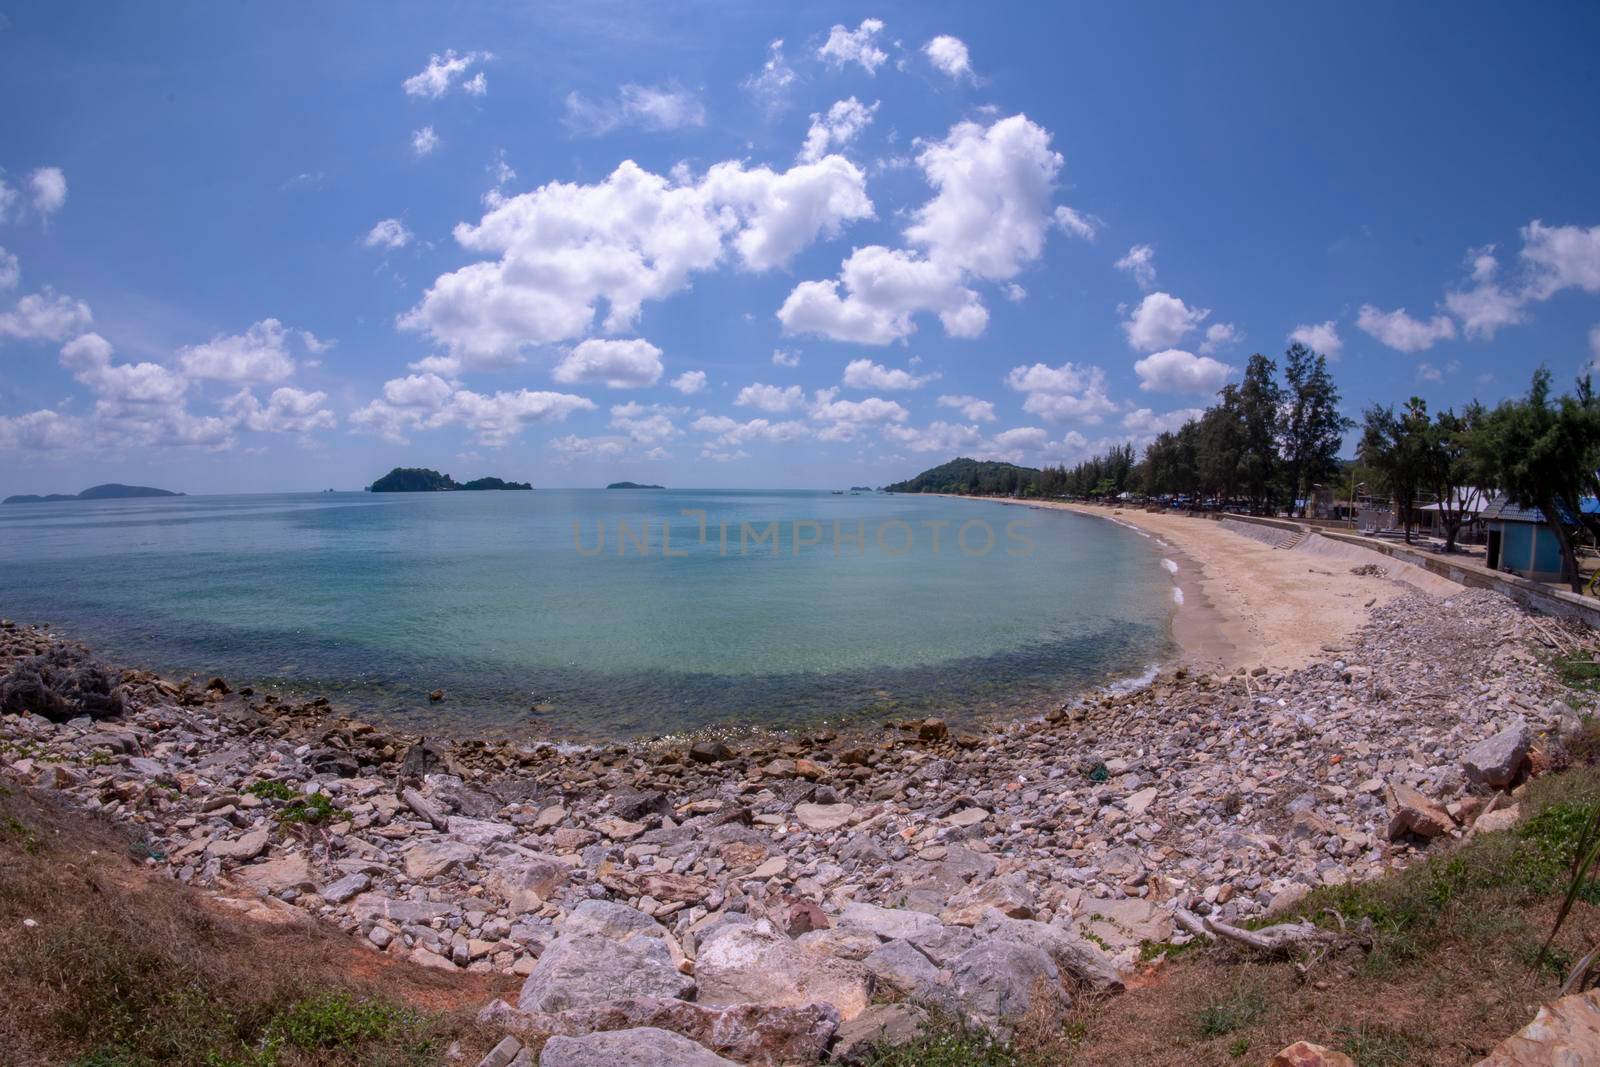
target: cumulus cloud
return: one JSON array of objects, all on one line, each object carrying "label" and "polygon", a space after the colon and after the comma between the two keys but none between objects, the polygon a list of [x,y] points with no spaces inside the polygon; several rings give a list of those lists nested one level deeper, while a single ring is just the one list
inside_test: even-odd
[{"label": "cumulus cloud", "polygon": [[924,427],[911,427],[891,424],[884,429],[885,438],[913,452],[924,453],[962,454],[982,450],[983,431],[975,425],[964,425],[938,420]]},{"label": "cumulus cloud", "polygon": [[473,51],[459,54],[452,49],[441,54],[433,54],[423,71],[405,80],[402,84],[405,94],[415,97],[436,99],[446,94],[453,86],[458,85],[469,94],[482,96],[486,91],[486,81],[481,70],[471,80],[464,77],[473,67],[493,60],[493,54],[485,51]]},{"label": "cumulus cloud", "polygon": [[574,132],[591,136],[600,136],[621,128],[635,128],[658,132],[706,125],[705,107],[696,95],[675,83],[668,83],[658,86],[627,84],[620,86],[617,97],[610,100],[590,100],[574,90],[565,99],[565,124]]},{"label": "cumulus cloud", "polygon": [[1595,364],[1600,365],[1600,323],[1590,328],[1588,336],[1589,345],[1593,358]]},{"label": "cumulus cloud", "polygon": [[17,416],[0,416],[0,451],[17,452],[41,452],[65,450],[83,445],[90,435],[80,419],[45,409]]},{"label": "cumulus cloud", "polygon": [[11,310],[0,314],[0,338],[9,338],[20,341],[46,341],[59,342],[88,328],[92,322],[92,315],[88,305],[46,286],[39,292],[23,296]]},{"label": "cumulus cloud", "polygon": [[1067,234],[1091,241],[1095,237],[1099,220],[1067,206],[1058,206],[1054,212],[1054,220],[1058,228]]},{"label": "cumulus cloud", "polygon": [[1140,351],[1153,351],[1174,346],[1186,335],[1195,330],[1210,313],[1209,309],[1188,306],[1180,299],[1164,292],[1155,292],[1146,296],[1122,325],[1131,347]]},{"label": "cumulus cloud", "polygon": [[1148,356],[1136,362],[1133,368],[1140,380],[1140,390],[1169,393],[1210,394],[1217,392],[1236,369],[1208,356],[1198,356],[1182,350],[1168,349]]},{"label": "cumulus cloud", "polygon": [[685,395],[692,395],[702,392],[707,386],[707,377],[704,371],[695,370],[685,372],[672,379],[670,383],[672,388]]},{"label": "cumulus cloud", "polygon": [[960,411],[964,418],[972,422],[990,422],[996,420],[995,407],[992,402],[968,395],[942,395],[936,399],[939,406],[953,408]]},{"label": "cumulus cloud", "polygon": [[914,390],[939,377],[937,373],[919,376],[900,368],[890,369],[869,359],[862,358],[850,362],[845,369],[842,381],[845,386],[856,389],[897,391]]},{"label": "cumulus cloud", "polygon": [[812,437],[812,428],[803,422],[794,420],[774,422],[765,418],[756,418],[743,422],[724,416],[705,415],[696,419],[689,427],[696,432],[713,436],[708,450],[701,453],[705,458],[724,460],[744,457],[734,451],[752,443],[783,443]]},{"label": "cumulus cloud", "polygon": [[800,386],[781,387],[757,382],[742,388],[736,396],[735,405],[753,407],[769,413],[785,413],[801,407],[804,402],[804,393]]},{"label": "cumulus cloud", "polygon": [[898,402],[876,397],[870,397],[857,401],[837,399],[837,391],[832,389],[818,390],[810,412],[812,419],[826,424],[818,433],[819,439],[832,442],[852,440],[860,430],[866,427],[905,422],[910,413]]},{"label": "cumulus cloud", "polygon": [[11,211],[18,200],[20,195],[17,190],[8,184],[4,179],[3,174],[0,174],[0,222],[6,222]]},{"label": "cumulus cloud", "polygon": [[264,407],[247,386],[224,403],[224,408],[245,428],[253,431],[304,435],[319,429],[332,429],[337,421],[333,413],[324,407],[328,396],[322,391],[307,391],[285,386],[274,389]]},{"label": "cumulus cloud", "polygon": [[1524,246],[1520,255],[1533,274],[1528,293],[1535,300],[1544,300],[1567,288],[1578,288],[1590,294],[1600,293],[1600,226],[1585,228],[1577,226],[1546,226],[1539,220],[1534,220],[1521,230]]},{"label": "cumulus cloud", "polygon": [[1150,245],[1141,244],[1132,246],[1126,254],[1114,264],[1115,268],[1130,273],[1141,289],[1148,290],[1154,286],[1156,279],[1156,271],[1154,263],[1154,251]]},{"label": "cumulus cloud", "polygon": [[21,280],[20,262],[17,256],[0,247],[0,291],[8,291],[17,288]]},{"label": "cumulus cloud", "polygon": [[915,211],[904,235],[914,249],[898,250],[875,244],[856,249],[844,262],[836,279],[802,282],[788,295],[777,316],[789,333],[813,333],[840,340],[883,345],[914,333],[916,314],[937,314],[949,336],[974,338],[984,331],[989,316],[971,280],[1007,281],[1040,256],[1052,218],[1049,203],[1063,159],[1051,149],[1049,133],[1019,114],[984,126],[968,121],[954,126],[945,139],[924,144],[916,159],[936,195]]},{"label": "cumulus cloud", "polygon": [[430,124],[412,132],[411,147],[414,157],[421,158],[431,154],[438,148],[440,141],[433,128]]},{"label": "cumulus cloud", "polygon": [[1099,367],[1068,362],[1058,367],[1051,367],[1043,363],[1014,367],[1005,380],[1010,388],[1026,394],[1023,410],[1051,421],[1078,421],[1091,425],[1099,423],[1104,415],[1117,411],[1117,406],[1107,395],[1104,371]]},{"label": "cumulus cloud", "polygon": [[869,18],[862,21],[856,30],[850,30],[841,24],[834,24],[825,43],[816,52],[818,58],[835,67],[841,67],[852,62],[857,63],[870,75],[889,58],[887,53],[878,47],[876,42],[878,34],[884,29],[884,23],[880,19]]},{"label": "cumulus cloud", "polygon": [[1359,312],[1357,326],[1387,346],[1402,352],[1410,353],[1427,350],[1440,340],[1453,339],[1456,334],[1454,322],[1447,316],[1439,315],[1425,321],[1416,319],[1409,315],[1403,307],[1390,312],[1385,312],[1372,305],[1363,305]]},{"label": "cumulus cloud", "polygon": [[1197,420],[1204,415],[1204,409],[1196,408],[1185,408],[1159,414],[1148,408],[1139,408],[1125,414],[1122,420],[1123,427],[1132,433],[1142,438],[1152,438],[1164,432],[1176,431],[1189,422]]},{"label": "cumulus cloud", "polygon": [[1238,341],[1242,336],[1232,323],[1214,323],[1206,328],[1203,342],[1198,349],[1202,355],[1209,354]]},{"label": "cumulus cloud", "polygon": [[960,39],[950,35],[939,35],[928,41],[923,50],[932,65],[945,74],[956,80],[973,76],[967,45]]},{"label": "cumulus cloud", "polygon": [[244,334],[215,336],[207,343],[178,349],[178,364],[190,378],[228,382],[276,382],[287,378],[294,372],[295,364],[287,349],[288,332],[277,319],[271,318],[254,323]]},{"label": "cumulus cloud", "polygon": [[654,404],[649,405],[631,402],[612,406],[609,426],[622,432],[630,443],[646,447],[662,445],[683,432],[673,423],[673,417],[683,413],[683,409]]},{"label": "cumulus cloud", "polygon": [[780,367],[791,368],[798,367],[800,363],[800,354],[791,350],[775,349],[772,354],[771,359],[772,365]]},{"label": "cumulus cloud", "polygon": [[553,380],[563,384],[601,383],[611,388],[637,388],[655,385],[663,373],[660,348],[642,339],[615,340],[588,339],[573,347],[552,371]]},{"label": "cumulus cloud", "polygon": [[754,96],[769,114],[774,114],[787,106],[789,90],[798,77],[784,55],[782,38],[770,42],[768,48],[768,58],[760,70],[745,80],[741,85]]},{"label": "cumulus cloud", "polygon": [[42,217],[48,217],[63,207],[67,198],[67,184],[63,171],[57,167],[44,167],[33,170],[29,178],[29,186],[35,211]]},{"label": "cumulus cloud", "polygon": [[826,114],[813,113],[807,136],[799,156],[801,162],[807,163],[819,160],[831,150],[842,150],[856,138],[871,122],[879,106],[875,101],[870,107],[862,104],[856,97],[852,96],[847,99],[835,102]]},{"label": "cumulus cloud", "polygon": [[415,430],[459,426],[474,434],[478,443],[491,447],[502,447],[518,437],[530,423],[561,422],[576,411],[594,410],[595,404],[584,397],[557,392],[521,390],[482,394],[458,387],[434,374],[422,373],[386,382],[380,396],[352,414],[349,421],[358,431],[373,434],[395,443],[406,443],[405,434]]},{"label": "cumulus cloud", "polygon": [[402,248],[411,242],[414,236],[400,219],[394,218],[387,218],[376,223],[367,234],[363,242],[366,247],[377,247],[392,250]]},{"label": "cumulus cloud", "polygon": [[1287,339],[1291,342],[1302,344],[1332,360],[1337,360],[1342,352],[1343,342],[1338,332],[1336,324],[1332,319],[1318,324],[1300,324],[1290,332]]},{"label": "cumulus cloud", "polygon": [[608,306],[603,328],[614,333],[631,327],[645,300],[659,300],[686,287],[693,274],[716,268],[730,247],[746,270],[763,271],[781,266],[817,238],[836,235],[846,223],[873,215],[862,171],[836,154],[780,172],[736,162],[717,163],[698,181],[654,175],[628,160],[600,183],[583,185],[555,182],[493,204],[478,223],[457,225],[454,239],[467,251],[493,256],[438,277],[417,306],[399,318],[400,327],[427,333],[467,367],[495,366],[517,361],[521,348],[579,338],[589,331],[601,300]]}]

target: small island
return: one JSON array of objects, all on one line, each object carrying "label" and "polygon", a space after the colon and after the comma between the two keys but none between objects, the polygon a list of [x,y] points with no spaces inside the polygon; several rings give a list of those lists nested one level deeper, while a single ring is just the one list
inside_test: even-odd
[{"label": "small island", "polygon": [[6,497],[1,503],[8,504],[59,502],[77,500],[90,500],[184,496],[184,493],[151,487],[109,483],[90,487],[77,494],[53,494],[41,495],[23,494]]},{"label": "small island", "polygon": [[482,477],[459,484],[450,476],[431,469],[419,468],[395,468],[368,487],[370,492],[426,492],[512,490],[531,491],[534,487],[529,483],[510,482],[494,477]]},{"label": "small island", "polygon": [[651,484],[643,484],[630,481],[620,481],[608,485],[606,489],[639,489],[660,490],[665,488],[664,486]]}]

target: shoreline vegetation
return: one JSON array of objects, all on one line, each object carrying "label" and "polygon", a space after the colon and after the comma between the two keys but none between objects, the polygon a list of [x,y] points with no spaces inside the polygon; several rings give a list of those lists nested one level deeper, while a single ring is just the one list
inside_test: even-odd
[{"label": "shoreline vegetation", "polygon": [[[273,1062],[439,1062],[446,1037],[469,1049],[570,1049],[668,1048],[671,1033],[731,1063],[817,1062],[824,1054],[867,1065],[1257,1063],[1299,1037],[1343,1051],[1357,1064],[1471,1063],[1524,1023],[1598,931],[1594,910],[1582,896],[1546,965],[1537,953],[1583,822],[1600,801],[1590,683],[1563,658],[1600,643],[1579,625],[1537,620],[1495,593],[1457,589],[1441,597],[1399,580],[1400,563],[1373,570],[1302,543],[1286,552],[1222,521],[1092,509],[1162,539],[1218,611],[1233,597],[1272,596],[1278,567],[1331,609],[1284,625],[1322,635],[1242,632],[1231,637],[1238,666],[1176,664],[1139,691],[1086,694],[1039,718],[960,732],[935,719],[889,723],[874,737],[805,732],[788,738],[583,746],[427,739],[344,717],[324,699],[287,703],[220,679],[182,682],[96,664],[89,651],[37,628],[0,623],[0,852],[1,960],[18,1008],[0,1028],[23,1063],[242,1063],[240,1048],[276,1042]],[[62,820],[90,818],[136,843],[94,862],[119,902],[150,892],[186,914],[221,899],[288,930],[331,930],[355,985],[273,985],[272,1003],[246,1008],[223,976],[204,979],[182,1017],[188,1044],[171,1043],[173,1005],[157,1001],[136,1024],[110,960],[23,948],[100,943],[83,912],[37,908],[38,892],[78,862]],[[72,1026],[60,1012],[60,960],[109,981],[92,1025]],[[1260,931],[1288,921],[1300,939],[1265,952]],[[360,985],[364,957],[386,966],[385,993]],[[419,988],[413,975],[447,979],[455,999]],[[461,999],[499,997],[472,1022]],[[141,966],[167,974],[161,943]]]}]

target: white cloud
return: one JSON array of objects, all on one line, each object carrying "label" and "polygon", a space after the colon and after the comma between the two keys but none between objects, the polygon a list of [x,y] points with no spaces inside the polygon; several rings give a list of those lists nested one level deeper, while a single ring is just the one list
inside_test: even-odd
[{"label": "white cloud", "polygon": [[502,447],[518,437],[529,423],[563,421],[575,411],[594,410],[595,405],[585,398],[569,394],[522,389],[486,395],[458,388],[434,374],[419,374],[386,382],[381,396],[350,415],[349,421],[359,430],[402,444],[408,431],[461,425],[476,435],[477,442],[490,447]]},{"label": "white cloud", "polygon": [[1064,233],[1090,241],[1095,237],[1099,220],[1092,216],[1086,215],[1068,206],[1058,206],[1054,212],[1054,222]]},{"label": "white cloud", "polygon": [[621,128],[637,128],[650,131],[669,131],[686,127],[705,126],[706,116],[705,107],[695,94],[673,82],[658,86],[627,84],[620,86],[618,96],[612,100],[591,101],[574,90],[565,99],[565,124],[575,132],[598,137]]},{"label": "white cloud", "polygon": [[1174,346],[1186,335],[1196,329],[1210,313],[1210,309],[1189,307],[1182,300],[1164,292],[1155,292],[1146,296],[1123,325],[1130,346],[1139,351],[1154,351]]},{"label": "white cloud", "polygon": [[657,405],[647,405],[632,402],[612,406],[609,427],[622,431],[631,443],[647,447],[663,444],[682,433],[672,421],[673,416],[681,414],[684,409]]},{"label": "white cloud", "polygon": [[943,395],[937,398],[938,406],[954,408],[960,411],[965,419],[974,422],[988,422],[996,420],[995,407],[992,402],[968,395]]},{"label": "white cloud", "polygon": [[1588,335],[1588,339],[1591,352],[1596,365],[1600,365],[1600,323],[1591,328]]},{"label": "white cloud", "polygon": [[1545,226],[1540,220],[1534,220],[1521,230],[1524,243],[1521,256],[1534,275],[1528,292],[1534,299],[1543,300],[1566,288],[1579,288],[1588,293],[1600,293],[1600,225],[1586,229],[1578,226]]},{"label": "white cloud", "polygon": [[787,332],[820,334],[836,340],[883,344],[914,333],[917,313],[936,313],[950,336],[974,338],[985,330],[989,314],[968,279],[1007,281],[1040,256],[1051,219],[1049,201],[1062,160],[1050,147],[1048,133],[1021,115],[999,120],[986,128],[968,121],[954,126],[944,140],[924,144],[917,159],[936,195],[914,213],[905,238],[922,251],[892,249],[877,244],[857,249],[843,262],[838,279],[800,282],[777,313]]},{"label": "white cloud", "polygon": [[753,407],[769,413],[783,413],[794,410],[802,406],[804,402],[804,393],[800,386],[781,387],[757,382],[742,388],[735,399],[735,405]]},{"label": "white cloud", "polygon": [[1438,384],[1443,382],[1447,376],[1452,376],[1460,370],[1461,366],[1460,361],[1450,360],[1442,368],[1428,362],[1419,363],[1416,372],[1416,380]]},{"label": "white cloud", "polygon": [[487,89],[486,75],[483,71],[479,71],[471,78],[462,83],[462,90],[470,95],[481,97],[486,95]]},{"label": "white cloud", "polygon": [[1357,326],[1387,346],[1406,353],[1428,350],[1438,341],[1455,338],[1455,325],[1449,317],[1441,315],[1425,322],[1411,317],[1403,307],[1390,312],[1384,312],[1371,305],[1363,305],[1359,312]]},{"label": "white cloud", "polygon": [[1014,303],[1019,303],[1026,299],[1027,295],[1026,289],[1020,285],[1014,282],[1004,284],[1002,291],[1006,299]]},{"label": "white cloud", "polygon": [[881,20],[869,18],[862,21],[857,29],[853,31],[840,24],[834,24],[826,41],[817,52],[817,57],[835,67],[840,67],[851,62],[859,63],[868,74],[875,74],[876,69],[888,59],[887,53],[877,47],[876,37],[885,27]]},{"label": "white cloud", "polygon": [[414,131],[411,140],[411,146],[414,156],[421,158],[430,154],[438,148],[440,141],[432,126],[428,125]]},{"label": "white cloud", "polygon": [[1159,414],[1148,408],[1141,408],[1126,413],[1122,420],[1123,427],[1133,433],[1142,437],[1153,437],[1164,432],[1176,431],[1189,422],[1197,420],[1204,415],[1204,409],[1196,408],[1185,408]]},{"label": "white cloud", "polygon": [[1140,390],[1169,393],[1210,394],[1217,392],[1236,369],[1208,356],[1199,356],[1176,349],[1169,349],[1148,356],[1136,362],[1133,368],[1140,380]]},{"label": "white cloud", "polygon": [[801,361],[799,353],[790,350],[776,349],[772,352],[771,361],[772,365],[780,367],[791,368],[798,367]]},{"label": "white cloud", "polygon": [[552,371],[553,380],[563,384],[602,383],[611,388],[635,388],[655,385],[663,373],[660,348],[642,339],[613,340],[588,339],[575,346]]},{"label": "white cloud", "polygon": [[105,405],[111,405],[120,410],[129,405],[181,406],[189,382],[181,375],[156,363],[116,364],[112,362],[113,349],[109,342],[96,333],[87,333],[74,338],[63,346],[60,353],[60,364],[72,372],[75,379],[89,386],[100,398],[103,414]]},{"label": "white cloud", "polygon": [[34,209],[43,217],[48,217],[64,206],[67,198],[67,184],[63,171],[57,167],[44,167],[36,169],[31,173],[29,181]]},{"label": "white cloud", "polygon": [[283,380],[293,373],[296,365],[287,350],[287,332],[278,320],[271,318],[254,323],[244,334],[214,337],[206,343],[178,349],[178,364],[190,378],[228,382],[274,382]]},{"label": "white cloud", "polygon": [[88,328],[93,320],[88,305],[47,287],[36,293],[23,296],[11,311],[0,313],[0,338],[10,338],[21,341],[46,341],[59,342]]},{"label": "white cloud", "polygon": [[952,455],[968,452],[978,448],[983,440],[983,432],[976,426],[936,421],[925,427],[917,428],[891,424],[883,429],[886,438],[911,451],[921,453],[942,453]]},{"label": "white cloud", "polygon": [[783,39],[775,39],[768,45],[768,58],[759,72],[746,79],[741,85],[758,99],[769,114],[774,114],[787,106],[789,89],[797,79],[797,75],[787,61],[783,51]]},{"label": "white cloud", "polygon": [[11,208],[19,198],[19,193],[5,181],[3,175],[0,175],[0,222],[7,221]]},{"label": "white cloud", "polygon": [[731,161],[714,165],[699,182],[653,175],[627,160],[599,184],[581,185],[555,182],[493,204],[477,225],[457,225],[454,238],[467,251],[496,256],[438,277],[417,306],[399,318],[401,328],[427,332],[469,368],[517,362],[520,348],[578,338],[591,329],[599,302],[607,303],[606,331],[630,329],[644,301],[661,299],[688,286],[691,275],[717,267],[731,244],[744,268],[759,272],[780,266],[817,238],[836,235],[845,223],[873,215],[862,172],[842,157],[831,156],[781,172]]},{"label": "white cloud", "polygon": [[411,242],[414,236],[399,218],[387,218],[376,223],[367,234],[363,242],[366,247],[379,247],[392,250],[404,247]]},{"label": "white cloud", "polygon": [[1213,323],[1206,329],[1203,341],[1199,348],[1201,355],[1209,354],[1238,341],[1242,336],[1232,323]]},{"label": "white cloud", "polygon": [[[742,423],[726,416],[707,416],[698,417],[690,426],[693,431],[714,435],[713,445],[723,450],[739,449],[746,444],[759,442],[780,443],[812,437],[812,429],[805,423],[791,420],[774,423],[765,418],[755,418]],[[719,459],[744,458],[725,451],[720,456],[701,453],[707,458]]]},{"label": "white cloud", "polygon": [[909,412],[897,402],[877,397],[870,397],[857,401],[836,399],[836,389],[818,390],[810,413],[814,420],[828,424],[818,432],[818,437],[825,441],[835,442],[852,440],[863,427],[902,423],[909,417]]},{"label": "white cloud", "polygon": [[672,388],[685,395],[693,395],[701,392],[706,388],[707,377],[704,371],[696,370],[685,372],[672,379],[670,383]]},{"label": "white cloud", "polygon": [[451,49],[442,54],[433,54],[423,71],[407,79],[402,83],[405,93],[410,96],[436,99],[448,92],[453,85],[459,82],[465,91],[480,96],[486,92],[486,82],[481,71],[472,79],[464,81],[464,76],[473,66],[488,62],[494,58],[491,52],[474,51],[460,54]]},{"label": "white cloud", "polygon": [[835,102],[826,114],[813,113],[806,139],[799,156],[801,162],[814,162],[833,150],[843,150],[870,124],[879,105],[876,101],[870,107],[862,104],[856,97],[852,96],[847,99]]},{"label": "white cloud", "polygon": [[1524,296],[1506,290],[1492,281],[1486,280],[1469,290],[1446,292],[1445,309],[1461,320],[1465,337],[1491,339],[1501,327],[1521,323],[1525,317],[1523,309]]},{"label": "white cloud", "polygon": [[958,80],[972,75],[967,45],[959,38],[948,35],[939,35],[928,41],[923,50],[931,63],[939,70],[950,77]]},{"label": "white cloud", "polygon": [[275,389],[270,395],[267,405],[263,407],[249,388],[244,388],[224,403],[224,407],[244,428],[258,432],[306,434],[319,429],[332,429],[336,422],[333,412],[323,407],[328,396],[322,391],[305,391],[286,386]]},{"label": "white cloud", "polygon": [[1315,351],[1326,356],[1331,360],[1337,360],[1342,352],[1343,342],[1338,332],[1336,324],[1332,319],[1319,324],[1300,324],[1287,335],[1289,341],[1303,344]]},{"label": "white cloud", "polygon": [[17,256],[0,247],[0,291],[8,291],[17,288],[21,280],[20,262]]},{"label": "white cloud", "polygon": [[50,410],[40,410],[14,417],[0,416],[0,451],[22,451],[31,452],[67,450],[86,443],[89,435],[81,420]]},{"label": "white cloud", "polygon": [[1022,409],[1051,421],[1077,420],[1090,425],[1099,423],[1103,416],[1116,411],[1118,406],[1107,396],[1104,371],[1098,367],[1067,362],[1056,368],[1042,363],[1012,368],[1005,381],[1010,388],[1027,394]]},{"label": "white cloud", "polygon": [[1133,245],[1126,254],[1114,264],[1115,268],[1131,273],[1141,289],[1148,290],[1155,284],[1156,276],[1153,248],[1149,245]]},{"label": "white cloud", "polygon": [[918,376],[904,369],[890,369],[869,359],[862,358],[850,362],[845,369],[842,381],[845,386],[856,389],[871,390],[875,389],[893,391],[914,390],[938,378],[938,374]]}]

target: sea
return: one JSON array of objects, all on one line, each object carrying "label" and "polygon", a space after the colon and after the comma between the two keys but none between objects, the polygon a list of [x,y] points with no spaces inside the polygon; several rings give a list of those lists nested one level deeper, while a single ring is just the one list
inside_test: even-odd
[{"label": "sea", "polygon": [[1119,524],[1067,512],[930,496],[818,490],[540,490],[376,495],[362,492],[170,497],[0,506],[0,617],[50,625],[112,663],[280,693],[287,700],[322,695],[355,714],[423,732],[586,741],[764,730],[876,728],[885,722],[936,715],[955,723],[1038,713],[1090,690],[1146,677],[1172,654],[1173,583],[1158,544]]}]

